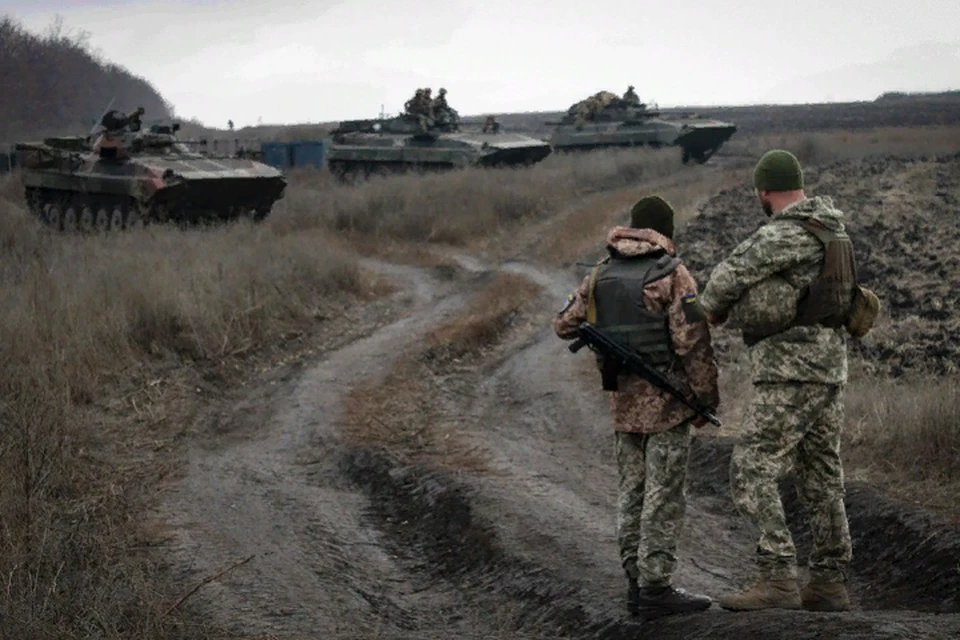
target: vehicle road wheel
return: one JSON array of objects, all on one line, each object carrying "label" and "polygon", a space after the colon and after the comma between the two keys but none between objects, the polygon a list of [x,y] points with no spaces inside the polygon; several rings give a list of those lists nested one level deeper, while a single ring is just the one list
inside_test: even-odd
[{"label": "vehicle road wheel", "polygon": [[86,233],[90,232],[94,229],[95,223],[95,218],[93,210],[87,206],[81,208],[78,222],[78,226],[82,233]]},{"label": "vehicle road wheel", "polygon": [[102,233],[106,233],[110,228],[110,215],[105,207],[102,207],[97,210],[95,220],[95,225],[97,230]]},{"label": "vehicle road wheel", "polygon": [[69,205],[64,212],[62,223],[62,230],[66,232],[76,232],[78,228],[78,213],[75,207]]},{"label": "vehicle road wheel", "polygon": [[120,206],[115,206],[112,210],[109,216],[109,229],[112,231],[120,231],[124,229],[124,212]]},{"label": "vehicle road wheel", "polygon": [[[138,229],[142,229],[144,226],[144,221],[137,207],[129,207],[126,213],[124,227],[129,230]],[[115,210],[115,215],[118,211],[122,216],[123,214],[119,208]]]},{"label": "vehicle road wheel", "polygon": [[64,219],[63,210],[60,205],[52,204],[47,207],[45,219],[48,225],[56,231],[62,231]]}]

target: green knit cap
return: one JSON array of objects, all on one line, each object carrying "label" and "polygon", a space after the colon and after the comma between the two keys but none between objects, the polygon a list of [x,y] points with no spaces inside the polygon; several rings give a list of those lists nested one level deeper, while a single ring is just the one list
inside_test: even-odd
[{"label": "green knit cap", "polygon": [[763,191],[795,191],[803,188],[803,173],[798,159],[788,151],[776,149],[767,152],[763,155],[756,166],[754,174],[754,184],[757,189]]},{"label": "green knit cap", "polygon": [[640,199],[631,209],[631,228],[649,228],[667,237],[672,239],[674,231],[674,212],[670,204],[659,196],[651,196]]}]

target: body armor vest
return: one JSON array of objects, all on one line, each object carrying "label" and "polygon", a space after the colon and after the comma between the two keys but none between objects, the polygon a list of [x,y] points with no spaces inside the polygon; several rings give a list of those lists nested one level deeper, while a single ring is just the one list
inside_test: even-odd
[{"label": "body armor vest", "polygon": [[803,290],[798,303],[797,316],[791,326],[804,326],[819,325],[832,328],[845,327],[853,310],[857,281],[856,265],[852,242],[845,232],[835,232],[828,229],[816,220],[805,219],[795,221],[817,238],[824,247],[824,260],[820,275]]},{"label": "body armor vest", "polygon": [[[667,316],[662,313],[652,312],[646,309],[643,296],[645,286],[672,273],[682,261],[663,252],[629,258],[613,257],[596,266],[591,276],[587,320],[616,340],[633,349],[651,365],[663,369],[675,361]],[[606,362],[600,357],[597,363],[603,373],[605,390],[616,390],[616,376],[619,372],[619,363]]]}]

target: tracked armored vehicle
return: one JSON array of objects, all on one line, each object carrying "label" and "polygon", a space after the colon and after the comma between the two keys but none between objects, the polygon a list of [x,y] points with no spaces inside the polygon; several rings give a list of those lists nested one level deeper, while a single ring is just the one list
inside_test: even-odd
[{"label": "tracked armored vehicle", "polygon": [[177,134],[180,125],[154,125],[144,130],[140,122],[143,109],[128,114],[109,110],[89,136],[48,138],[38,143],[17,143],[14,148],[29,208],[43,221],[58,230],[118,230],[155,222],[195,223],[202,221],[222,221],[242,217],[261,221],[284,192],[286,181],[278,170],[250,159],[219,157],[193,151]]},{"label": "tracked armored vehicle", "polygon": [[497,124],[489,122],[480,131],[461,131],[459,119],[454,115],[441,125],[418,115],[404,114],[388,119],[344,121],[333,131],[327,158],[328,167],[334,173],[342,177],[411,170],[446,170],[476,166],[516,166],[536,163],[551,154],[551,148],[546,142],[518,134],[501,133]]},{"label": "tracked armored vehicle", "polygon": [[555,151],[575,151],[614,147],[649,146],[655,148],[670,146],[681,146],[684,163],[692,161],[704,163],[736,132],[737,127],[732,123],[698,117],[692,114],[665,116],[637,100],[626,100],[608,92],[600,92],[590,98],[572,106],[560,121],[545,123],[556,127],[548,142]]}]

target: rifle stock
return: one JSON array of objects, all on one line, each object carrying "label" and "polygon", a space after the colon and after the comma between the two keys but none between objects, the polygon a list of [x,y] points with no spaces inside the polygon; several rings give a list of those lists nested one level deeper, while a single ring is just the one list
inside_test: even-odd
[{"label": "rifle stock", "polygon": [[687,398],[666,375],[645,362],[641,356],[633,350],[610,337],[590,323],[584,322],[578,326],[578,338],[568,347],[571,352],[576,353],[585,346],[609,358],[617,358],[629,369],[643,378],[659,389],[671,395],[701,417],[718,427],[723,426],[710,407],[698,401]]}]

